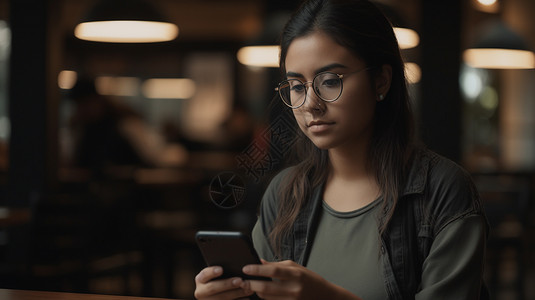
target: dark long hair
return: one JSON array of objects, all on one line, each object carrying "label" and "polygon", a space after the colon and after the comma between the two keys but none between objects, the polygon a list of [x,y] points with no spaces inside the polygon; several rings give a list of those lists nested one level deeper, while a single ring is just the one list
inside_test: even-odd
[{"label": "dark long hair", "polygon": [[[384,232],[393,213],[406,176],[408,161],[411,153],[413,132],[413,123],[406,83],[403,63],[396,38],[390,23],[380,10],[367,0],[311,0],[304,3],[294,14],[284,28],[281,38],[281,49],[280,64],[282,72],[285,73],[285,61],[288,49],[293,40],[316,31],[321,31],[329,35],[336,42],[349,50],[364,61],[367,66],[378,67],[371,70],[372,84],[382,65],[390,65],[392,69],[392,79],[390,89],[384,100],[377,103],[374,130],[369,151],[369,166],[374,174],[383,198],[383,213],[380,222],[380,233]],[[319,149],[298,129],[299,136],[296,150],[301,160],[286,176],[285,184],[281,187],[278,214],[270,235],[270,241],[275,251],[280,254],[281,240],[290,233],[293,224],[303,206],[310,197],[314,188],[327,180],[329,159],[326,150]]]}]

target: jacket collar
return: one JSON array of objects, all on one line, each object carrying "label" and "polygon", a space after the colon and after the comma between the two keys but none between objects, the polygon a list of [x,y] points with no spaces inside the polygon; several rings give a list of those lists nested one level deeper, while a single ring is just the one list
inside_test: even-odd
[{"label": "jacket collar", "polygon": [[424,190],[427,182],[429,167],[431,160],[431,155],[429,151],[421,149],[423,150],[416,150],[413,156],[408,178],[401,196],[404,196],[412,194],[421,194]]}]

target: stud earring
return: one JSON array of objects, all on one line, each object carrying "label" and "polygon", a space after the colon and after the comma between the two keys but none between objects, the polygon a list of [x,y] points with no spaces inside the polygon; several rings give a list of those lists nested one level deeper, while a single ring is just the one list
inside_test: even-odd
[{"label": "stud earring", "polygon": [[379,94],[378,99],[379,97],[379,101],[385,100],[384,99],[384,95],[383,94]]}]

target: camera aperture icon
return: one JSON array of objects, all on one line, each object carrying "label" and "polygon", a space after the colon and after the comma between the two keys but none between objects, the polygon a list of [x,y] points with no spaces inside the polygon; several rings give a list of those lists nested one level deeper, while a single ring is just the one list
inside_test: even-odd
[{"label": "camera aperture icon", "polygon": [[232,172],[221,172],[213,178],[210,184],[209,191],[210,198],[214,204],[220,208],[226,209],[230,209],[235,207],[242,203],[245,197],[245,184],[241,177],[236,174]]}]

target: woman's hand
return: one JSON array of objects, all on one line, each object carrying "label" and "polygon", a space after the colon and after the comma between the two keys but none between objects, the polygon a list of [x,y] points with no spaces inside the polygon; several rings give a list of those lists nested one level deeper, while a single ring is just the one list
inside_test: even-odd
[{"label": "woman's hand", "polygon": [[252,290],[260,297],[265,300],[276,299],[344,299],[361,300],[359,298],[348,291],[334,284],[329,282],[314,272],[290,260],[279,262],[267,262],[262,259],[262,265],[249,265],[244,267],[243,272],[248,275],[270,277],[274,280],[272,281],[250,280],[244,280],[241,286],[244,290]]},{"label": "woman's hand", "polygon": [[195,278],[196,288],[194,294],[195,298],[201,300],[215,299],[219,300],[236,299],[249,296],[253,294],[252,291],[241,288],[243,281],[240,277],[235,277],[226,279],[212,280],[223,274],[223,268],[216,266],[204,268]]}]

